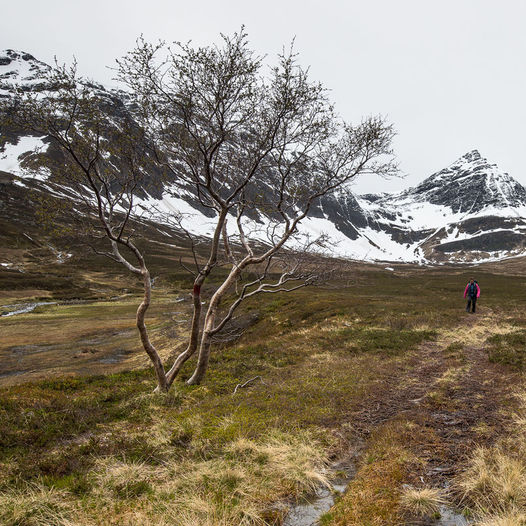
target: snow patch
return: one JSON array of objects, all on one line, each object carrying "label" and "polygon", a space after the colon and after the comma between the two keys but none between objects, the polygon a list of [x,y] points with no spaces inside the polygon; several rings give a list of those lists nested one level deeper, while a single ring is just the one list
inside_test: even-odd
[{"label": "snow patch", "polygon": [[[20,176],[28,176],[22,169],[20,165],[21,160],[20,157],[27,153],[37,151],[45,151],[48,145],[44,143],[45,136],[40,137],[26,136],[19,138],[17,144],[6,143],[3,152],[0,152],[0,170]],[[47,178],[44,169],[42,173],[32,176],[39,180],[46,180]]]}]

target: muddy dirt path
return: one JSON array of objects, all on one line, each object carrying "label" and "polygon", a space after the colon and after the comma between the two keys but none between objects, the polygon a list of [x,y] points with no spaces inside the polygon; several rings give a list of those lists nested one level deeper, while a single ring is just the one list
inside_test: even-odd
[{"label": "muddy dirt path", "polygon": [[[420,346],[412,358],[408,371],[395,371],[376,389],[374,394],[349,416],[349,421],[353,423],[353,428],[366,437],[379,425],[391,419],[401,416],[413,419],[433,428],[441,438],[442,445],[441,450],[430,456],[429,460],[449,460],[452,469],[455,462],[473,447],[473,443],[481,444],[481,436],[490,441],[501,432],[508,419],[507,412],[500,410],[512,403],[514,391],[519,380],[518,375],[503,367],[489,362],[484,346],[486,339],[494,333],[497,327],[493,312],[488,309],[476,315],[466,314],[460,326],[440,334],[436,341],[427,342]],[[447,475],[444,465],[442,470],[435,470],[434,478]]]},{"label": "muddy dirt path", "polygon": [[[412,474],[407,484],[414,487],[430,487],[442,489],[447,493],[455,476],[462,470],[466,459],[475,447],[490,444],[504,432],[510,420],[510,409],[515,401],[513,395],[520,377],[501,366],[489,362],[485,348],[486,339],[496,332],[505,332],[507,328],[497,324],[497,316],[489,309],[482,310],[476,315],[466,314],[459,326],[441,332],[436,340],[424,343],[413,354],[408,363],[403,363],[380,381],[370,396],[353,409],[345,418],[347,428],[353,436],[349,441],[351,451],[358,442],[361,450],[366,450],[369,437],[383,425],[398,420],[407,421],[424,431],[425,440],[411,444],[411,450],[422,461],[420,469]],[[451,506],[441,509],[442,518],[433,520],[408,517],[404,525],[448,525],[469,524],[452,510],[458,498],[450,491]],[[312,522],[294,522],[295,526],[317,524]]]}]

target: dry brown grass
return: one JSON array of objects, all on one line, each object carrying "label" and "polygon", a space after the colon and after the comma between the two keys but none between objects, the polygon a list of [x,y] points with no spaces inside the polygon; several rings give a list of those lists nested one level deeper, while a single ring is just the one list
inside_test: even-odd
[{"label": "dry brown grass", "polygon": [[469,342],[474,345],[481,344],[490,336],[496,334],[505,334],[513,331],[517,328],[512,324],[501,314],[499,315],[491,313],[477,318],[477,322],[471,325],[467,325],[448,329],[441,330],[441,339],[448,342],[459,340],[465,342]]},{"label": "dry brown grass", "polygon": [[457,485],[462,493],[464,501],[470,506],[478,518],[481,526],[505,526],[526,525],[526,392],[520,392],[517,396],[520,405],[515,413],[513,435],[501,438],[494,446],[477,448],[470,457],[466,468],[457,481]]},{"label": "dry brown grass", "polygon": [[29,486],[0,495],[0,524],[8,526],[70,526],[99,524],[138,525],[205,526],[245,526],[265,524],[274,503],[290,496],[298,498],[322,485],[330,485],[326,475],[327,460],[319,443],[308,432],[284,433],[275,431],[257,441],[242,437],[225,444],[224,455],[206,460],[198,457],[181,460],[172,457],[156,465],[113,457],[102,458],[98,460],[90,476],[93,489],[89,497],[80,500],[67,491],[61,491],[38,485]]},{"label": "dry brown grass", "polygon": [[0,494],[0,523],[4,526],[90,526],[96,523],[91,520],[80,510],[71,504],[66,493],[55,489],[47,488],[39,484],[32,484],[21,491],[11,491]]},{"label": "dry brown grass", "polygon": [[440,511],[439,510],[440,506],[446,504],[446,500],[441,491],[435,488],[406,488],[402,494],[401,499],[401,504],[409,513],[420,516],[429,516]]},{"label": "dry brown grass", "polygon": [[488,517],[478,522],[477,521],[477,526],[524,526],[526,523],[526,513],[519,511],[508,511],[498,515],[492,517]]},{"label": "dry brown grass", "polygon": [[473,454],[459,484],[465,494],[482,510],[496,510],[502,507],[513,506],[526,507],[526,459],[508,450],[504,445],[498,445],[490,448],[479,447]]},{"label": "dry brown grass", "polygon": [[469,374],[470,367],[468,364],[467,366],[457,367],[451,367],[446,370],[436,381],[435,385],[443,388],[449,386],[453,385],[459,381],[463,377]]},{"label": "dry brown grass", "polygon": [[317,442],[308,434],[300,432],[294,435],[274,432],[263,441],[255,441],[245,438],[240,438],[230,443],[225,449],[225,457],[205,461],[194,461],[168,466],[169,474],[165,479],[166,489],[173,493],[175,500],[172,504],[175,510],[182,511],[187,519],[180,524],[214,524],[212,518],[221,524],[258,524],[268,508],[275,502],[286,496],[298,497],[311,492],[321,484],[329,485],[325,473],[326,459]]}]

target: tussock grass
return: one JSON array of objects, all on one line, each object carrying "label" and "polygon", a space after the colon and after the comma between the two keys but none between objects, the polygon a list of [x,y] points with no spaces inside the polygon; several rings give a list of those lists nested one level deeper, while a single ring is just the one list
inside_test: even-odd
[{"label": "tussock grass", "polygon": [[[464,346],[470,342],[482,342],[493,335],[498,334],[503,335],[511,332],[516,328],[509,321],[507,316],[503,312],[493,313],[477,318],[476,323],[462,327],[461,332],[462,341]],[[445,328],[440,332],[444,339],[456,342],[459,337],[459,328],[452,329]]]},{"label": "tussock grass", "polygon": [[156,477],[156,469],[143,462],[125,461],[121,461],[113,459],[104,459],[99,462],[99,466],[96,467],[94,476],[97,488],[109,491],[110,495],[119,498],[129,498],[136,497],[151,492],[150,482]]},{"label": "tussock grass", "polygon": [[181,461],[171,458],[155,466],[144,463],[111,458],[101,460],[94,469],[95,488],[92,500],[99,509],[109,505],[116,499],[132,499],[141,501],[141,505],[134,510],[137,519],[141,513],[147,520],[172,520],[175,525],[227,524],[246,525],[262,524],[273,503],[287,496],[299,497],[316,489],[320,484],[330,485],[325,473],[327,461],[324,455],[324,450],[316,439],[309,433],[299,431],[293,434],[274,432],[256,441],[246,438],[239,438],[225,445],[223,454],[209,459],[188,459]]},{"label": "tussock grass", "polygon": [[487,518],[477,523],[477,526],[524,526],[526,523],[526,514],[522,512],[518,511],[509,511],[507,512],[503,512],[502,514]]},{"label": "tussock grass", "polygon": [[490,448],[479,448],[475,450],[465,471],[459,485],[467,496],[479,507],[484,510],[493,510],[512,505],[515,506],[526,507],[526,459],[514,454],[503,445],[498,445]]},{"label": "tussock grass", "polygon": [[479,447],[473,452],[463,473],[458,477],[457,486],[463,497],[463,501],[473,509],[481,524],[485,526],[513,526],[526,524],[526,426],[526,392],[521,392],[516,395],[520,405],[515,413],[513,434],[502,438],[494,445],[490,447]]},{"label": "tussock grass", "polygon": [[272,504],[281,498],[288,496],[299,498],[303,494],[311,492],[321,484],[329,484],[324,472],[327,461],[318,442],[306,433],[299,432],[294,435],[290,434],[274,433],[261,441],[239,438],[226,446],[224,456],[212,460],[182,464],[173,467],[173,472],[168,479],[167,486],[172,491],[178,508],[184,511],[187,517],[193,516],[195,524],[206,523],[212,516],[222,520],[230,519],[232,524],[255,524],[260,521]]},{"label": "tussock grass", "polygon": [[526,363],[526,330],[522,330],[500,334],[495,334],[487,339],[489,360],[496,363],[501,363],[512,367],[517,370],[524,370]]},{"label": "tussock grass", "polygon": [[74,508],[65,492],[43,486],[34,482],[21,490],[12,490],[0,494],[0,523],[5,526],[73,526],[83,524],[87,526],[95,524],[87,517]]},{"label": "tussock grass", "polygon": [[401,498],[401,504],[409,513],[420,516],[429,516],[439,512],[439,508],[447,502],[441,491],[435,488],[422,488],[418,489],[414,488],[406,488],[403,492]]},{"label": "tussock grass", "polygon": [[99,459],[89,476],[92,481],[92,489],[79,501],[72,493],[36,484],[0,494],[0,523],[11,526],[63,526],[104,524],[104,510],[112,509],[111,524],[170,524],[178,526],[203,525],[256,525],[265,523],[265,517],[271,513],[273,503],[289,496],[297,498],[316,489],[320,484],[330,485],[325,473],[327,461],[320,443],[310,433],[303,431],[289,434],[274,432],[257,440],[239,438],[225,445],[223,454],[209,459],[186,459],[181,461],[171,456],[157,465],[112,457]]}]

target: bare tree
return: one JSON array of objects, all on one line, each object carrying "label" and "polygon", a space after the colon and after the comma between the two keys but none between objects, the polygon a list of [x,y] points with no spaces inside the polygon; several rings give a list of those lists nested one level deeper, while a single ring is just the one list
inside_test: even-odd
[{"label": "bare tree", "polygon": [[[136,319],[143,347],[153,364],[157,378],[157,390],[168,390],[185,362],[198,351],[197,365],[188,383],[201,383],[207,369],[212,343],[225,330],[242,303],[258,294],[287,292],[318,283],[330,276],[333,265],[319,258],[325,239],[305,237],[299,227],[321,198],[341,188],[358,175],[370,173],[387,174],[393,171],[391,150],[392,128],[379,117],[368,118],[355,126],[345,123],[336,115],[321,84],[309,80],[307,72],[299,66],[292,49],[280,55],[276,65],[265,72],[264,61],[250,50],[245,32],[223,37],[222,47],[193,48],[190,44],[177,44],[174,51],[162,44],[152,45],[140,39],[136,48],[118,62],[118,77],[128,89],[128,101],[108,118],[108,104],[119,104],[104,92],[77,77],[75,68],[55,67],[49,75],[53,91],[48,97],[29,93],[20,98],[12,115],[26,130],[49,135],[66,155],[53,169],[73,192],[72,206],[92,219],[89,233],[107,239],[112,250],[103,252],[143,279],[144,295]],[[185,230],[193,251],[193,299],[193,314],[188,344],[167,370],[149,337],[144,318],[151,301],[151,281],[145,257],[134,240],[138,198],[153,173],[163,174],[165,191],[187,196],[214,216],[213,234],[206,240],[196,238],[189,229]],[[219,266],[227,266],[227,275],[212,291],[203,317],[202,287]],[[176,223],[182,230],[181,214],[174,214],[165,221]],[[197,245],[206,252],[205,258],[197,256]]]},{"label": "bare tree", "polygon": [[[388,174],[394,171],[390,147],[393,131],[380,117],[369,118],[355,126],[343,122],[335,113],[323,86],[308,79],[308,72],[299,66],[292,48],[278,57],[278,64],[265,76],[263,61],[249,49],[247,37],[243,30],[231,37],[223,36],[222,47],[193,47],[189,44],[177,44],[174,50],[161,43],[153,45],[140,39],[136,48],[118,62],[118,78],[128,86],[137,104],[139,116],[155,137],[154,152],[158,163],[173,176],[175,193],[190,193],[199,205],[215,212],[214,232],[208,244],[208,258],[201,264],[195,259],[193,295],[194,307],[191,335],[186,350],[178,356],[167,375],[167,384],[171,384],[185,361],[199,349],[198,363],[188,384],[198,384],[205,375],[213,339],[227,324],[243,301],[257,294],[289,291],[317,282],[321,275],[314,266],[300,265],[301,259],[318,241],[301,240],[298,227],[320,198],[340,188],[356,176],[367,173]],[[227,278],[212,293],[201,330],[201,287],[220,262],[221,250],[231,263]],[[235,288],[235,298],[221,316],[220,305]],[[254,279],[242,280],[248,272],[255,273]],[[284,252],[287,246],[297,249],[293,252]]]}]

